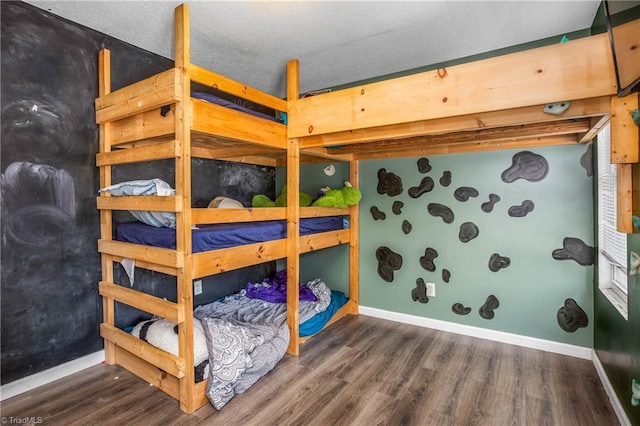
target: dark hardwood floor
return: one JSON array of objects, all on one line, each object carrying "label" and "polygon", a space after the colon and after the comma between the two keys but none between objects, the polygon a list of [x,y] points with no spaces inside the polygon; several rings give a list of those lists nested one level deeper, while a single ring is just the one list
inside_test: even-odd
[{"label": "dark hardwood floor", "polygon": [[299,357],[286,355],[271,373],[264,377],[244,394],[234,397],[220,412],[207,405],[191,415],[180,412],[177,402],[120,367],[99,365],[2,402],[1,415],[5,418],[35,417],[42,425],[184,425],[198,424],[229,425],[510,425],[610,426],[619,424],[591,361],[367,317],[346,317],[305,344]]}]

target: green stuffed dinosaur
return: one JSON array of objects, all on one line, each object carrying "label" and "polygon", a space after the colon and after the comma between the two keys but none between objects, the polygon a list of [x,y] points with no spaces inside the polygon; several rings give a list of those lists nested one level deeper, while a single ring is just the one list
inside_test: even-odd
[{"label": "green stuffed dinosaur", "polygon": [[325,194],[312,203],[312,206],[323,207],[329,207],[346,208],[358,204],[362,197],[361,191],[358,189],[353,187],[350,182],[346,181],[344,187],[339,189],[323,188],[321,191]]},{"label": "green stuffed dinosaur", "polygon": [[[273,201],[265,195],[261,194],[255,195],[252,199],[252,207],[286,207],[287,203],[287,189],[286,185],[284,185],[280,194],[277,198]],[[312,201],[312,197],[310,195],[300,191],[299,198],[299,207],[306,207],[310,205]]]}]

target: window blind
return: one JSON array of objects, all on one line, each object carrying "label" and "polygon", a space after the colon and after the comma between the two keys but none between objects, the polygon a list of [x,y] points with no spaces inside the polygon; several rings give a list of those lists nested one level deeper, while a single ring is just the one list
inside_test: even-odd
[{"label": "window blind", "polygon": [[627,239],[626,234],[619,233],[616,228],[617,208],[616,197],[617,193],[616,182],[616,165],[610,163],[610,126],[606,125],[598,135],[597,143],[598,159],[598,189],[599,243],[600,249],[606,257],[614,263],[619,264],[626,272],[627,262]]}]

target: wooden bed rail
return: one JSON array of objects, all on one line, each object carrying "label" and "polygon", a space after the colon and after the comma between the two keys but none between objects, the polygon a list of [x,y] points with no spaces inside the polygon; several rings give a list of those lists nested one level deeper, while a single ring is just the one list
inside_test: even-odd
[{"label": "wooden bed rail", "polygon": [[585,38],[473,62],[346,89],[301,99],[289,100],[289,137],[303,138],[311,136],[440,118],[503,110],[528,106],[613,95],[617,91],[608,34],[601,34]]},{"label": "wooden bed rail", "polygon": [[101,281],[99,284],[99,295],[106,297],[133,307],[145,312],[164,318],[174,323],[180,323],[184,321],[184,307],[175,303],[153,296],[112,283]]},{"label": "wooden bed rail", "polygon": [[107,323],[100,324],[100,333],[103,338],[128,351],[172,375],[178,378],[184,377],[185,373],[185,360],[175,356],[143,341]]},{"label": "wooden bed rail", "polygon": [[191,64],[191,79],[192,81],[214,89],[219,90],[244,99],[273,109],[282,112],[287,112],[287,102],[270,94],[248,86],[216,73],[205,69],[199,66]]},{"label": "wooden bed rail", "polygon": [[144,112],[182,100],[180,74],[177,69],[173,68],[132,84],[123,88],[101,96],[95,100],[96,118],[97,124],[113,121]]}]

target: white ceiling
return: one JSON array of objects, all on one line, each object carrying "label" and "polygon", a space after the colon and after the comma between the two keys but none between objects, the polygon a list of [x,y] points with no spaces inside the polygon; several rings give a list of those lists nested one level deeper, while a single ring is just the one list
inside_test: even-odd
[{"label": "white ceiling", "polygon": [[[300,59],[300,88],[302,93],[433,64],[549,37],[557,36],[591,27],[601,0],[555,1],[326,1],[195,1],[189,2],[191,22],[191,62],[277,96],[285,96],[285,63],[292,58]],[[26,1],[33,5],[157,54],[173,59],[173,9],[182,2],[170,1]]]}]

